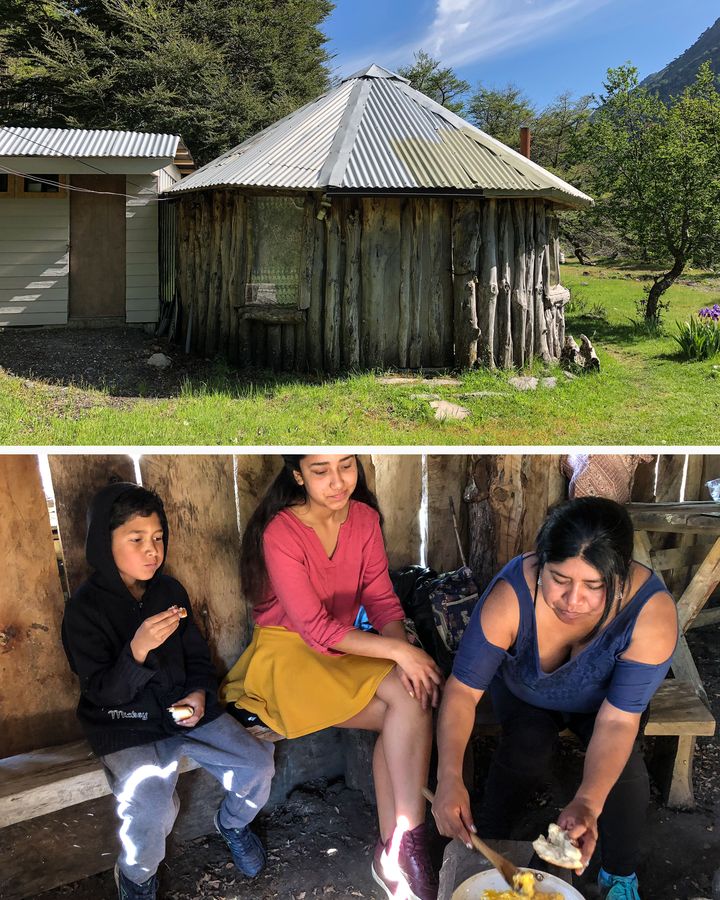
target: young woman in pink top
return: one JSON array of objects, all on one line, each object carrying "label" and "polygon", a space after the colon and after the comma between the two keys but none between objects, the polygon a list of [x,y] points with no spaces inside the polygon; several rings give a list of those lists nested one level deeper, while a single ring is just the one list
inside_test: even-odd
[{"label": "young woman in pink top", "polygon": [[[428,858],[422,787],[427,781],[432,735],[431,708],[437,704],[441,673],[431,658],[406,640],[402,609],[390,582],[377,501],[367,485],[362,466],[355,455],[321,454],[283,457],[286,463],[249,522],[243,538],[241,565],[244,589],[254,606],[255,627],[252,642],[228,675],[220,695],[241,720],[249,712],[283,737],[297,737],[331,726],[372,730],[378,734],[372,761],[380,830],[372,865],[372,875],[390,898],[399,893],[413,900],[435,900],[438,884]],[[354,625],[362,604],[377,634],[361,630]]]}]

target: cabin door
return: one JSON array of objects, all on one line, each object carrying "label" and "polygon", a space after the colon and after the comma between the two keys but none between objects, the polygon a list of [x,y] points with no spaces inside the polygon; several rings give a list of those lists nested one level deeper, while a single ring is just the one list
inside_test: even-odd
[{"label": "cabin door", "polygon": [[102,193],[87,193],[70,190],[70,248],[69,319],[102,318],[126,320],[126,244],[125,175],[93,175],[73,175],[71,182],[72,186]]}]

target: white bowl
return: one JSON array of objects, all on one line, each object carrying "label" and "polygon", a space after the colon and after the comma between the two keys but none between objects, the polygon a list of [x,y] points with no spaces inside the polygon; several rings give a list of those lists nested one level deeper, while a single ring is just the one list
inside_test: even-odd
[{"label": "white bowl", "polygon": [[[504,879],[496,869],[489,869],[473,875],[456,888],[452,895],[452,900],[480,900],[484,890],[507,890],[507,884]],[[537,889],[547,892],[557,892],[566,900],[583,900],[582,895],[570,885],[557,877],[547,873],[523,869],[523,871],[532,871],[542,876],[542,880],[537,882]]]}]

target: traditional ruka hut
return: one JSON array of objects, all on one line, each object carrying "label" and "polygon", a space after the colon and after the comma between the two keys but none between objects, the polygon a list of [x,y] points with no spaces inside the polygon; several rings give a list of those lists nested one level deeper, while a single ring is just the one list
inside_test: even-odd
[{"label": "traditional ruka hut", "polygon": [[202,168],[169,190],[177,198],[176,299],[179,305],[180,335],[187,345],[204,354],[222,353],[237,361],[286,369],[336,370],[353,367],[430,367],[469,366],[477,361],[490,366],[522,366],[537,356],[550,360],[559,357],[564,337],[564,306],[570,294],[559,283],[558,209],[591,205],[592,199],[409,86],[407,80],[374,64]]}]

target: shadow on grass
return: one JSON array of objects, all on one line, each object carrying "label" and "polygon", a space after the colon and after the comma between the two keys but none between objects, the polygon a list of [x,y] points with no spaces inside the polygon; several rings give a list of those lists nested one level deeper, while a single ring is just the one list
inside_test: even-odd
[{"label": "shadow on grass", "polygon": [[639,324],[631,320],[619,323],[610,323],[603,319],[581,315],[574,316],[569,314],[566,324],[566,333],[571,334],[577,339],[580,333],[587,335],[593,343],[629,347],[643,343],[648,340],[663,336],[662,334],[650,334]]}]

